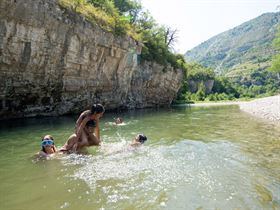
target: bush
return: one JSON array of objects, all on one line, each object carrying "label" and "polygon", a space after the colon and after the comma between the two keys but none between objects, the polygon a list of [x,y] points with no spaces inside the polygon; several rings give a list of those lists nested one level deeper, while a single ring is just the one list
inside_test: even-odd
[{"label": "bush", "polygon": [[197,93],[196,91],[196,96],[198,101],[204,101],[206,97],[206,92],[205,94],[206,90],[206,89],[203,83],[200,83],[198,89]]},{"label": "bush", "polygon": [[217,95],[216,97],[217,93],[213,94],[211,94],[207,96],[206,100],[211,101],[217,101]]}]

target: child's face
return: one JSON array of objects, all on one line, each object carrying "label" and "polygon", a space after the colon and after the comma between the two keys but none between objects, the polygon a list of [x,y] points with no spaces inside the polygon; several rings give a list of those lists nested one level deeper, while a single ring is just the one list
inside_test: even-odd
[{"label": "child's face", "polygon": [[103,116],[104,112],[100,113],[96,113],[92,115],[92,119],[99,119]]},{"label": "child's face", "polygon": [[42,143],[41,144],[42,146],[45,150],[47,154],[51,154],[55,152],[54,146],[54,142],[52,136],[48,135],[46,135],[43,139]]},{"label": "child's face", "polygon": [[86,126],[85,129],[86,129],[88,133],[94,133],[94,127],[88,126]]},{"label": "child's face", "polygon": [[56,151],[54,151],[54,146],[52,145],[48,145],[44,146],[44,147],[47,154],[52,154]]}]

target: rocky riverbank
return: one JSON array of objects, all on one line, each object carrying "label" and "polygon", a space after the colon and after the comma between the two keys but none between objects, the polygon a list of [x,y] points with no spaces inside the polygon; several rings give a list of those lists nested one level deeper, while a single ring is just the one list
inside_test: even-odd
[{"label": "rocky riverbank", "polygon": [[280,124],[280,95],[275,95],[277,96],[273,96],[264,98],[256,99],[252,101],[247,102],[243,101],[222,102],[214,102],[202,103],[192,104],[189,106],[214,106],[235,105],[239,105],[239,106],[241,110],[249,113],[257,117],[269,120]]},{"label": "rocky riverbank", "polygon": [[269,97],[254,100],[249,102],[240,103],[239,105],[241,110],[242,110],[249,113],[261,118],[265,119],[278,123],[280,123],[280,95],[275,96]]},{"label": "rocky riverbank", "polygon": [[219,102],[206,102],[200,103],[190,104],[190,106],[200,107],[201,106],[218,106],[233,105],[238,105],[246,102],[240,101],[221,101]]}]

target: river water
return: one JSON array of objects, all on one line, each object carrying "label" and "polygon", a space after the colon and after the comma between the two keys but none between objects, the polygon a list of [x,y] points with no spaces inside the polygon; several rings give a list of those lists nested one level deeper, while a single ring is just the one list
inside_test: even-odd
[{"label": "river water", "polygon": [[[102,146],[88,148],[88,155],[58,155],[51,160],[42,160],[38,161],[32,157],[40,148],[41,137],[47,134],[52,134],[58,147],[63,145],[68,136],[73,132],[76,116],[71,116],[55,118],[29,119],[5,121],[0,122],[0,209],[7,210],[26,209],[30,210],[77,209],[89,210],[98,209],[200,209],[280,209],[280,130],[279,126],[262,121],[240,111],[238,106],[208,107],[188,107],[182,106],[169,109],[131,111],[117,114],[106,112],[101,121],[101,134],[103,142]],[[148,137],[148,141],[142,146],[138,148],[129,147],[129,143],[137,133],[143,133]],[[113,117],[124,117],[124,125],[112,125]]]}]

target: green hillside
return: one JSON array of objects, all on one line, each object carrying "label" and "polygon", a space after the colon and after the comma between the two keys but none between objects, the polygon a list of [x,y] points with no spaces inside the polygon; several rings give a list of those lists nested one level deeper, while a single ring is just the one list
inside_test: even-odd
[{"label": "green hillside", "polygon": [[245,75],[250,73],[257,69],[263,70],[270,66],[272,57],[276,52],[272,45],[272,41],[275,37],[275,33],[280,19],[280,12],[276,13],[266,13],[256,18],[242,24],[232,29],[217,35],[199,45],[186,53],[185,57],[187,61],[195,61],[207,67],[211,67],[218,74],[225,75],[229,77],[235,77],[239,75]]}]

